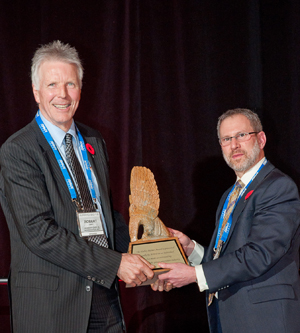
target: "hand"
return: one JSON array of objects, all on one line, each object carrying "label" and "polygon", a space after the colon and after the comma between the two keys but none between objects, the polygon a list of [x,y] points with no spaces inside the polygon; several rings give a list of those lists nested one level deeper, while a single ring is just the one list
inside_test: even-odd
[{"label": "hand", "polygon": [[177,237],[187,257],[193,252],[195,245],[193,241],[187,236],[181,232],[177,230],[170,228],[168,228],[169,231],[173,237]]},{"label": "hand", "polygon": [[151,287],[153,291],[157,291],[157,290],[161,292],[164,291],[168,292],[169,291],[173,288],[173,285],[170,283],[166,281],[157,279],[155,282],[156,283],[151,284]]},{"label": "hand", "polygon": [[154,276],[154,272],[151,270],[156,267],[151,264],[142,257],[140,255],[134,254],[123,253],[120,265],[117,274],[118,277],[126,283],[133,287],[139,285],[148,279],[150,279]]},{"label": "hand", "polygon": [[159,280],[165,280],[165,282],[171,283],[173,286],[178,288],[187,285],[191,283],[196,282],[196,272],[195,267],[192,267],[185,264],[179,263],[170,264],[164,263],[159,263],[158,266],[162,268],[170,269],[170,271],[166,273],[158,275]]}]

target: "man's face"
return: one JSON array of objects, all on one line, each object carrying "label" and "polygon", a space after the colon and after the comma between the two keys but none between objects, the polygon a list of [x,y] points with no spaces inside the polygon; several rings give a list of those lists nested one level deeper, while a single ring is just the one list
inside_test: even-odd
[{"label": "man's face", "polygon": [[[264,155],[263,149],[265,145],[266,141],[266,137],[264,132],[260,132],[257,134],[252,134],[248,141],[240,142],[233,138],[228,146],[222,147],[223,156],[226,162],[236,173],[240,177],[247,171],[257,163]],[[250,124],[250,122],[246,116],[240,114],[229,117],[222,121],[220,128],[220,138],[227,137],[231,137],[236,135],[240,133],[247,133],[255,131]]]},{"label": "man's face", "polygon": [[33,85],[33,91],[35,99],[39,106],[41,112],[46,119],[66,132],[68,131],[72,123],[72,120],[79,104],[81,92],[79,79],[77,73],[77,65],[65,63],[60,61],[45,61],[40,67],[39,71],[40,85],[38,90]]}]

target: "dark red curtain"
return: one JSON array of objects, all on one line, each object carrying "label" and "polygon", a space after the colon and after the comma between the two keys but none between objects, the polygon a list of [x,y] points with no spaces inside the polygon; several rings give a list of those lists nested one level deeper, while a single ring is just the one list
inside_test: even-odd
[{"label": "dark red curtain", "polygon": [[[76,47],[83,61],[85,70],[81,102],[75,118],[99,130],[106,140],[110,158],[112,190],[115,208],[121,211],[127,221],[130,172],[133,166],[142,165],[151,169],[157,181],[161,200],[160,217],[166,225],[183,231],[204,245],[208,245],[214,226],[215,211],[220,197],[224,190],[234,182],[234,174],[223,161],[216,135],[216,124],[218,116],[229,108],[244,107],[254,109],[261,117],[268,140],[266,150],[267,158],[289,175],[300,185],[300,151],[298,147],[300,116],[299,109],[300,1],[234,0],[227,1],[207,0],[131,0],[65,1],[33,0],[29,1],[13,0],[0,3],[0,94],[1,102],[0,125],[0,145],[16,131],[31,121],[37,109],[31,92],[30,61],[37,46],[58,39]],[[146,287],[127,289],[122,286],[122,303],[129,332],[208,332],[204,297],[195,284],[166,293],[155,293]],[[7,277],[10,259],[8,230],[2,215],[0,239],[0,277]],[[3,302],[0,306],[0,316],[8,314]],[[1,285],[0,302],[7,297]]]}]

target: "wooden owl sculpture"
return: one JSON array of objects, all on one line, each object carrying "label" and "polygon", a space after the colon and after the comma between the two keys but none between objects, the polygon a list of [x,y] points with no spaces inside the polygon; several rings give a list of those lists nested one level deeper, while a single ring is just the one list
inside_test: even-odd
[{"label": "wooden owl sculpture", "polygon": [[147,240],[170,237],[171,236],[168,230],[158,216],[159,207],[160,203],[159,194],[153,173],[145,167],[134,167],[131,172],[131,177],[130,186],[131,194],[129,198],[130,203],[129,212],[130,219],[129,224],[129,230],[131,242],[134,242],[138,240],[138,234],[139,226],[142,225],[144,230],[143,231],[142,240]]}]

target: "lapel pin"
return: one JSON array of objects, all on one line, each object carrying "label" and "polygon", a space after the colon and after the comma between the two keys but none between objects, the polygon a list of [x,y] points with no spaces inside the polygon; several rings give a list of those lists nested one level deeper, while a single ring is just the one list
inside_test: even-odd
[{"label": "lapel pin", "polygon": [[252,189],[250,192],[249,191],[245,197],[245,201],[252,195],[253,191]]},{"label": "lapel pin", "polygon": [[86,145],[86,147],[87,149],[92,156],[93,157],[94,157],[95,151],[93,147],[91,147],[93,146],[88,143]]}]

